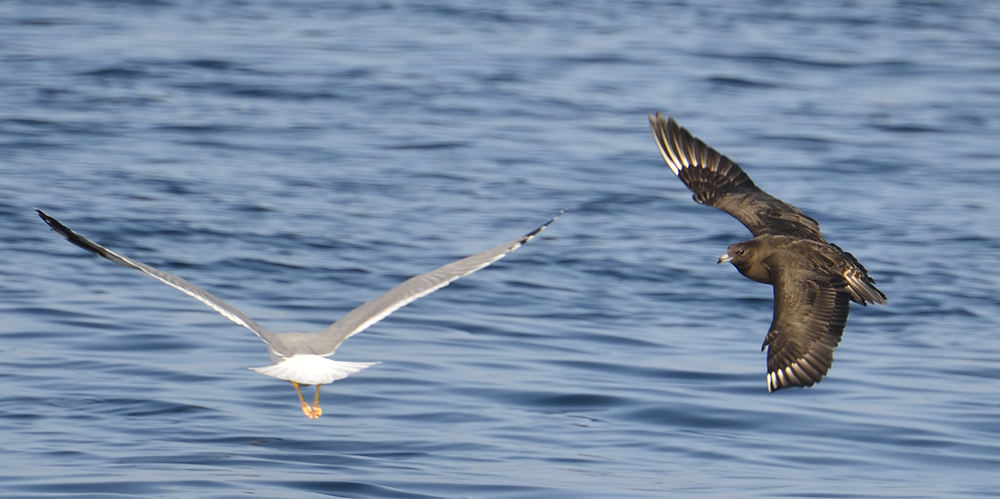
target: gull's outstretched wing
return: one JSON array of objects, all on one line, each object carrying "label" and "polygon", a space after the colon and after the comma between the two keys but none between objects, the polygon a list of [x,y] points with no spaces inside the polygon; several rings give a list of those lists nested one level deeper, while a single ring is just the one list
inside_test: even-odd
[{"label": "gull's outstretched wing", "polygon": [[251,330],[264,341],[270,345],[276,346],[281,344],[276,334],[264,328],[235,308],[202,288],[180,277],[160,270],[112,251],[76,233],[55,219],[40,210],[36,210],[40,217],[56,232],[73,244],[121,266],[135,269],[176,289],[202,302],[232,321]]},{"label": "gull's outstretched wing", "polygon": [[768,368],[767,387],[769,392],[792,386],[812,386],[824,377],[833,363],[833,353],[840,341],[848,318],[851,295],[846,286],[839,278],[821,275],[797,267],[786,265],[777,269],[774,285],[774,314],[773,321],[762,346],[768,348],[767,359]]},{"label": "gull's outstretched wing", "polygon": [[561,213],[528,234],[488,250],[451,263],[429,272],[412,277],[381,295],[359,306],[322,331],[309,334],[308,343],[312,354],[330,356],[344,340],[368,328],[402,307],[447,285],[457,279],[482,269],[524,245],[558,218]]},{"label": "gull's outstretched wing", "polygon": [[795,207],[768,194],[756,186],[746,173],[733,161],[713,149],[681,127],[672,118],[668,119],[658,112],[649,116],[651,128],[662,156],[670,168],[694,194],[694,201],[715,207],[735,217],[756,236],[764,234],[787,235],[824,242],[818,223]]}]

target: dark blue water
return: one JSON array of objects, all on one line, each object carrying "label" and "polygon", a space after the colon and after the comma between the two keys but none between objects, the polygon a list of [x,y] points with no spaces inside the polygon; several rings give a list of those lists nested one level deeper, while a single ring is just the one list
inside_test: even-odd
[{"label": "dark blue water", "polygon": [[[987,2],[831,2],[806,7],[787,2],[474,2],[162,1],[0,2],[0,496],[455,498],[821,497],[884,498],[997,497],[1000,482],[1000,5]],[[659,109],[744,166],[759,186],[819,219],[827,237],[859,257],[889,297],[889,307],[854,307],[830,376],[814,388],[766,394],[761,343],[771,318],[771,290],[713,262],[728,246],[749,233],[726,214],[696,204],[659,157],[645,115]],[[316,330],[405,278],[525,233],[564,208],[572,210],[530,245],[483,271],[413,304],[344,344],[336,359],[382,363],[324,389],[324,418],[304,419],[290,386],[245,369],[267,364],[266,348],[252,334],[166,286],[87,254],[55,236],[32,212],[36,206],[113,249],[193,280],[275,330]]]}]

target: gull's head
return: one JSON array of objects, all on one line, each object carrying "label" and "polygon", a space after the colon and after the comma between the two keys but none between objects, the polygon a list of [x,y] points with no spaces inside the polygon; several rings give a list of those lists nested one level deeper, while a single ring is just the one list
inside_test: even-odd
[{"label": "gull's head", "polygon": [[767,257],[774,253],[757,239],[753,239],[730,245],[726,253],[719,258],[719,263],[729,262],[744,276],[755,281],[770,284],[772,283],[771,271],[767,262]]},{"label": "gull's head", "polygon": [[735,243],[729,246],[726,253],[719,257],[718,262],[719,264],[726,263],[731,263],[739,269],[742,265],[750,261],[752,255],[752,251],[755,245],[753,240]]}]

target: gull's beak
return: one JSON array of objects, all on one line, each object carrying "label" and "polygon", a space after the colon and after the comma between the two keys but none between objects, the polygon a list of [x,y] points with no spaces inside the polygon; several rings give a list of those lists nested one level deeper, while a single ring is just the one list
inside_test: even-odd
[{"label": "gull's beak", "polygon": [[727,252],[720,257],[719,258],[717,263],[720,264],[729,262],[733,259],[732,258]]}]

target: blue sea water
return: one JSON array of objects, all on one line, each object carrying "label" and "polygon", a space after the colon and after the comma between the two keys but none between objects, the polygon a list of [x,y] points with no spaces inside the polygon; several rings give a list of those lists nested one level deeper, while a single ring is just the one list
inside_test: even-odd
[{"label": "blue sea water", "polygon": [[[950,1],[809,2],[464,1],[348,2],[242,0],[50,1],[0,2],[0,495],[7,497],[100,497],[577,498],[728,497],[919,498],[1000,497],[1000,3]],[[659,109],[744,167],[759,186],[819,220],[828,239],[858,256],[889,297],[889,307],[854,307],[829,377],[815,387],[766,393],[761,343],[771,319],[771,290],[714,263],[727,245],[750,236],[734,218],[696,203],[659,157],[645,115]],[[198,283],[273,330],[315,330],[412,275],[522,235],[565,208],[571,209],[539,238],[498,263],[413,304],[343,344],[335,359],[382,363],[323,389],[324,417],[304,419],[291,386],[245,369],[268,364],[266,347],[250,333],[169,287],[88,254],[60,239],[33,214],[37,206],[103,245]]]}]

